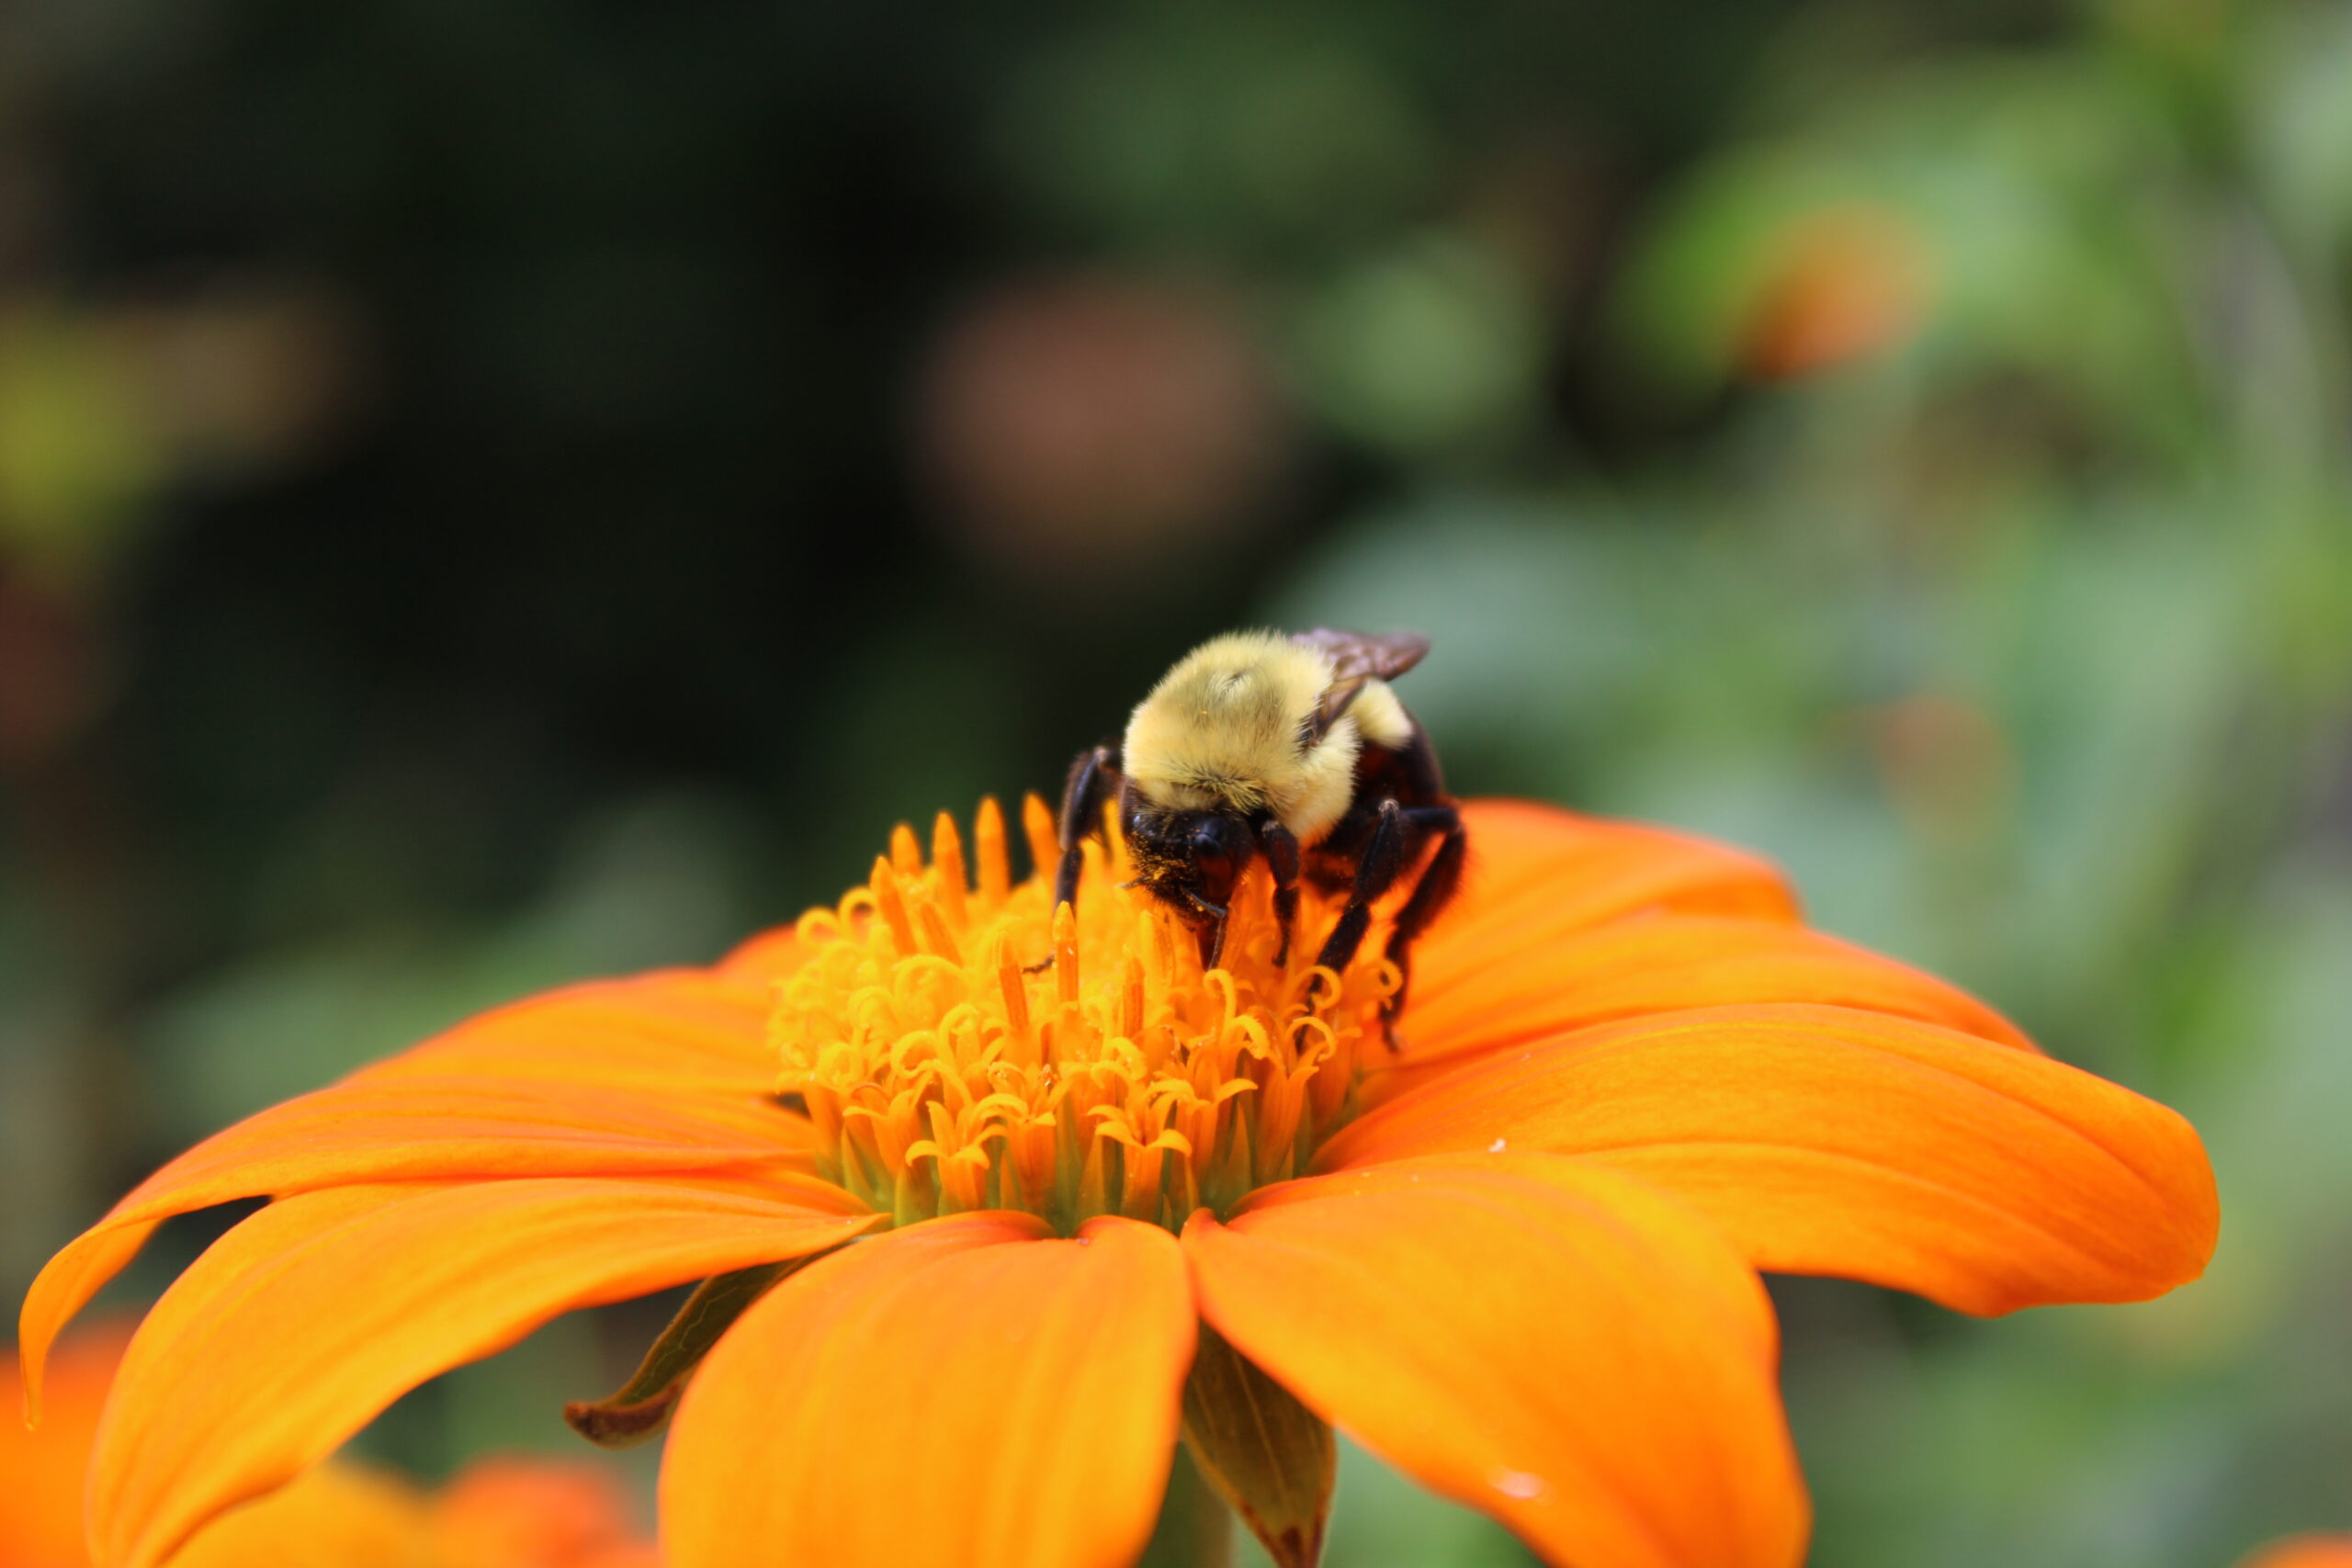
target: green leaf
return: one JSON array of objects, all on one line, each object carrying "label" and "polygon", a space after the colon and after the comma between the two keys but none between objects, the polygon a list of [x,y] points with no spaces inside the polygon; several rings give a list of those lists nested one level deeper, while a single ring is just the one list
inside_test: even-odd
[{"label": "green leaf", "polygon": [[1250,1529],[1280,1568],[1313,1568],[1319,1559],[1336,1480],[1337,1449],[1333,1429],[1204,1323],[1196,1357],[1183,1393],[1182,1438],[1202,1473]]}]

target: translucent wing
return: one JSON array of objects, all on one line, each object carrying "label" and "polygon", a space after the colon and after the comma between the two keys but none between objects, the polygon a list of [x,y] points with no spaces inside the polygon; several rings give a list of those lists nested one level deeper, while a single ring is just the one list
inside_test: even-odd
[{"label": "translucent wing", "polygon": [[1408,633],[1370,634],[1322,627],[1292,635],[1292,643],[1316,649],[1331,657],[1335,666],[1335,682],[1370,679],[1390,680],[1410,670],[1428,653],[1430,645],[1428,638]]},{"label": "translucent wing", "polygon": [[1316,649],[1332,659],[1335,675],[1314,713],[1309,716],[1301,737],[1302,744],[1311,745],[1326,735],[1370,680],[1389,680],[1408,671],[1425,656],[1430,647],[1427,638],[1408,633],[1370,634],[1322,627],[1292,635],[1294,644]]}]

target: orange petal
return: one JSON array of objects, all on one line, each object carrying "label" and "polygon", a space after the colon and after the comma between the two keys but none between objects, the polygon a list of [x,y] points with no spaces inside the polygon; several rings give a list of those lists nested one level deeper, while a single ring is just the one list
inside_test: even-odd
[{"label": "orange petal", "polygon": [[7,1568],[87,1568],[80,1503],[82,1480],[105,1399],[134,1327],[134,1320],[111,1317],[79,1328],[60,1345],[51,1369],[50,1412],[37,1430],[6,1417],[12,1393],[21,1396],[14,1359],[0,1355],[0,1564]]},{"label": "orange petal", "polygon": [[662,1472],[662,1554],[672,1568],[749,1568],[822,1562],[839,1568],[955,1563],[959,1568],[1125,1568],[1148,1538],[1178,1432],[1181,1389],[1194,1347],[1195,1323],[1180,1248],[1163,1230],[1114,1217],[1090,1221],[1077,1240],[1055,1240],[1030,1216],[990,1212],[932,1221],[857,1246],[799,1272],[746,1313],[707,1359],[678,1412]]},{"label": "orange petal", "polygon": [[806,958],[806,950],[799,942],[794,925],[786,925],[766,930],[740,943],[718,964],[716,973],[731,984],[754,988],[763,998],[775,982],[789,976]]},{"label": "orange petal", "polygon": [[[41,1363],[57,1331],[130,1258],[159,1220],[245,1197],[288,1195],[345,1183],[402,1179],[628,1174],[797,1161],[806,1143],[806,1122],[776,1106],[710,1097],[695,1100],[557,1082],[428,1075],[410,1067],[395,1074],[377,1070],[263,1111],[198,1145],[142,1182],[91,1229],[57,1254],[36,1279],[20,1313],[19,1343],[27,1371],[28,1410],[37,1411]],[[849,1201],[803,1180],[803,1201],[837,1208]]]},{"label": "orange petal", "polygon": [[1549,1561],[1586,1568],[1786,1568],[1803,1556],[1808,1507],[1776,1392],[1771,1311],[1756,1277],[1701,1217],[1638,1182],[1586,1162],[1530,1155],[1429,1160],[1284,1184],[1249,1199],[1227,1225],[1196,1213],[1182,1237],[1205,1320],[1313,1409],[1432,1490],[1501,1519]]},{"label": "orange petal", "polygon": [[1317,1163],[1328,1170],[1432,1154],[1508,1148],[1594,1155],[1691,1201],[1724,1229],[1758,1269],[1851,1277],[1917,1292],[1966,1312],[1989,1314],[2042,1303],[2143,1300],[2198,1277],[2211,1253],[2219,1220],[2212,1175],[2195,1131],[2172,1111],[2064,1064],[1925,1023],[1839,1008],[1759,1005],[1692,1010],[1594,1028],[1478,1060],[1370,1111],[1327,1145]]},{"label": "orange petal", "polygon": [[1556,936],[1634,914],[1660,911],[1795,921],[1799,917],[1795,896],[1776,868],[1759,857],[1710,840],[1645,825],[1582,816],[1534,802],[1487,799],[1464,803],[1471,856],[1462,896],[1416,950],[1430,963],[1416,975],[1434,978],[1454,963],[1476,964],[1480,946],[1524,927],[1538,927]]},{"label": "orange petal", "polygon": [[47,1362],[51,1348],[72,1317],[110,1280],[130,1263],[162,1222],[150,1220],[116,1224],[103,1223],[55,1255],[38,1275],[20,1309],[18,1343],[19,1398],[26,1424],[36,1427],[42,1421]]},{"label": "orange petal", "polygon": [[649,1541],[631,1540],[604,1544],[566,1563],[565,1568],[665,1568],[658,1548]]},{"label": "orange petal", "polygon": [[346,1462],[323,1464],[253,1505],[234,1510],[205,1529],[173,1561],[173,1568],[419,1568],[433,1561],[428,1504],[413,1485],[394,1474]]},{"label": "orange petal", "polygon": [[764,1035],[770,999],[764,985],[745,985],[715,972],[679,969],[568,987],[492,1010],[354,1076],[354,1081],[409,1074],[460,1074],[525,1079],[548,1078],[664,1096],[755,1098],[772,1092],[777,1073],[775,1054]]},{"label": "orange petal", "polygon": [[497,1351],[559,1314],[836,1245],[877,1223],[876,1216],[829,1216],[757,1194],[756,1183],[546,1179],[452,1186],[421,1184],[342,1187],[281,1201],[251,1216],[214,1244],[160,1301],[132,1341],[101,1426],[88,1488],[92,1539],[103,1568],[151,1568],[220,1510],[276,1487],[319,1461],[407,1390],[448,1368]]},{"label": "orange petal", "polygon": [[335,1085],[275,1107],[221,1133],[166,1165],[50,1262],[28,1293],[19,1322],[29,1410],[37,1412],[41,1362],[53,1334],[130,1258],[159,1219],[244,1197],[290,1194],[344,1182],[517,1175],[606,1175],[710,1168],[797,1156],[806,1147],[806,1122],[769,1099],[776,1068],[763,1037],[765,1000],[699,971],[680,970],[571,987],[491,1011]]},{"label": "orange petal", "polygon": [[1617,920],[1562,936],[1497,932],[1475,958],[1452,949],[1449,963],[1421,967],[1404,1033],[1411,1049],[1398,1079],[1426,1078],[1426,1068],[1604,1021],[1690,1008],[1738,1003],[1816,1002],[1919,1019],[2030,1050],[2030,1043],[2007,1020],[1961,990],[1917,970],[1803,927],[1770,920],[1666,915]]}]

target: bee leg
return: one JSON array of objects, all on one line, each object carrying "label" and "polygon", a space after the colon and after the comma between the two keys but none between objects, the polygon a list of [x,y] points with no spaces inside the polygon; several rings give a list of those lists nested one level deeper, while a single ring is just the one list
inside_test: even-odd
[{"label": "bee leg", "polygon": [[1399,986],[1384,1005],[1384,1017],[1391,1019],[1402,1010],[1410,978],[1410,945],[1439,915],[1458,891],[1466,857],[1467,833],[1457,808],[1449,805],[1410,808],[1406,814],[1421,830],[1441,835],[1440,847],[1422,873],[1412,894],[1397,914],[1386,946],[1386,957],[1399,969]]},{"label": "bee leg", "polygon": [[1228,922],[1228,908],[1212,903],[1196,893],[1188,891],[1183,895],[1195,912],[1203,918],[1203,923],[1195,929],[1201,962],[1204,972],[1216,968],[1220,961]]},{"label": "bee leg", "polygon": [[1056,880],[1055,904],[1069,903],[1074,907],[1082,867],[1084,840],[1102,832],[1104,808],[1122,783],[1120,751],[1114,746],[1098,746],[1080,755],[1073,764],[1068,782],[1057,832],[1061,857]]},{"label": "bee leg", "polygon": [[1392,886],[1410,859],[1408,839],[1415,837],[1407,813],[1394,798],[1382,801],[1376,823],[1357,863],[1354,883],[1346,907],[1317,957],[1317,964],[1339,973],[1354,959],[1368,928],[1372,904]]},{"label": "bee leg", "polygon": [[1280,945],[1274,962],[1277,968],[1287,967],[1299,899],[1298,883],[1301,873],[1301,852],[1296,838],[1278,821],[1270,817],[1260,829],[1261,850],[1274,883],[1273,909],[1280,931]]},{"label": "bee leg", "polygon": [[[1075,759],[1069,776],[1057,828],[1057,841],[1061,853],[1056,874],[1055,905],[1075,904],[1083,863],[1083,845],[1087,837],[1101,833],[1104,808],[1123,783],[1120,749],[1105,745],[1091,749]],[[1052,967],[1053,959],[1050,952],[1043,961],[1026,967],[1031,974]]]}]

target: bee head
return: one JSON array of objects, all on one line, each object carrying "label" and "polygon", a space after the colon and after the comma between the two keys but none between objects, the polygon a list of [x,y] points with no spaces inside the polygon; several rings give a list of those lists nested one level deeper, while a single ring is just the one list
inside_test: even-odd
[{"label": "bee head", "polygon": [[1208,810],[1145,810],[1129,813],[1125,825],[1127,844],[1137,867],[1137,881],[1190,924],[1202,926],[1222,918],[1233,893],[1255,851],[1255,838],[1248,823],[1232,815]]}]

